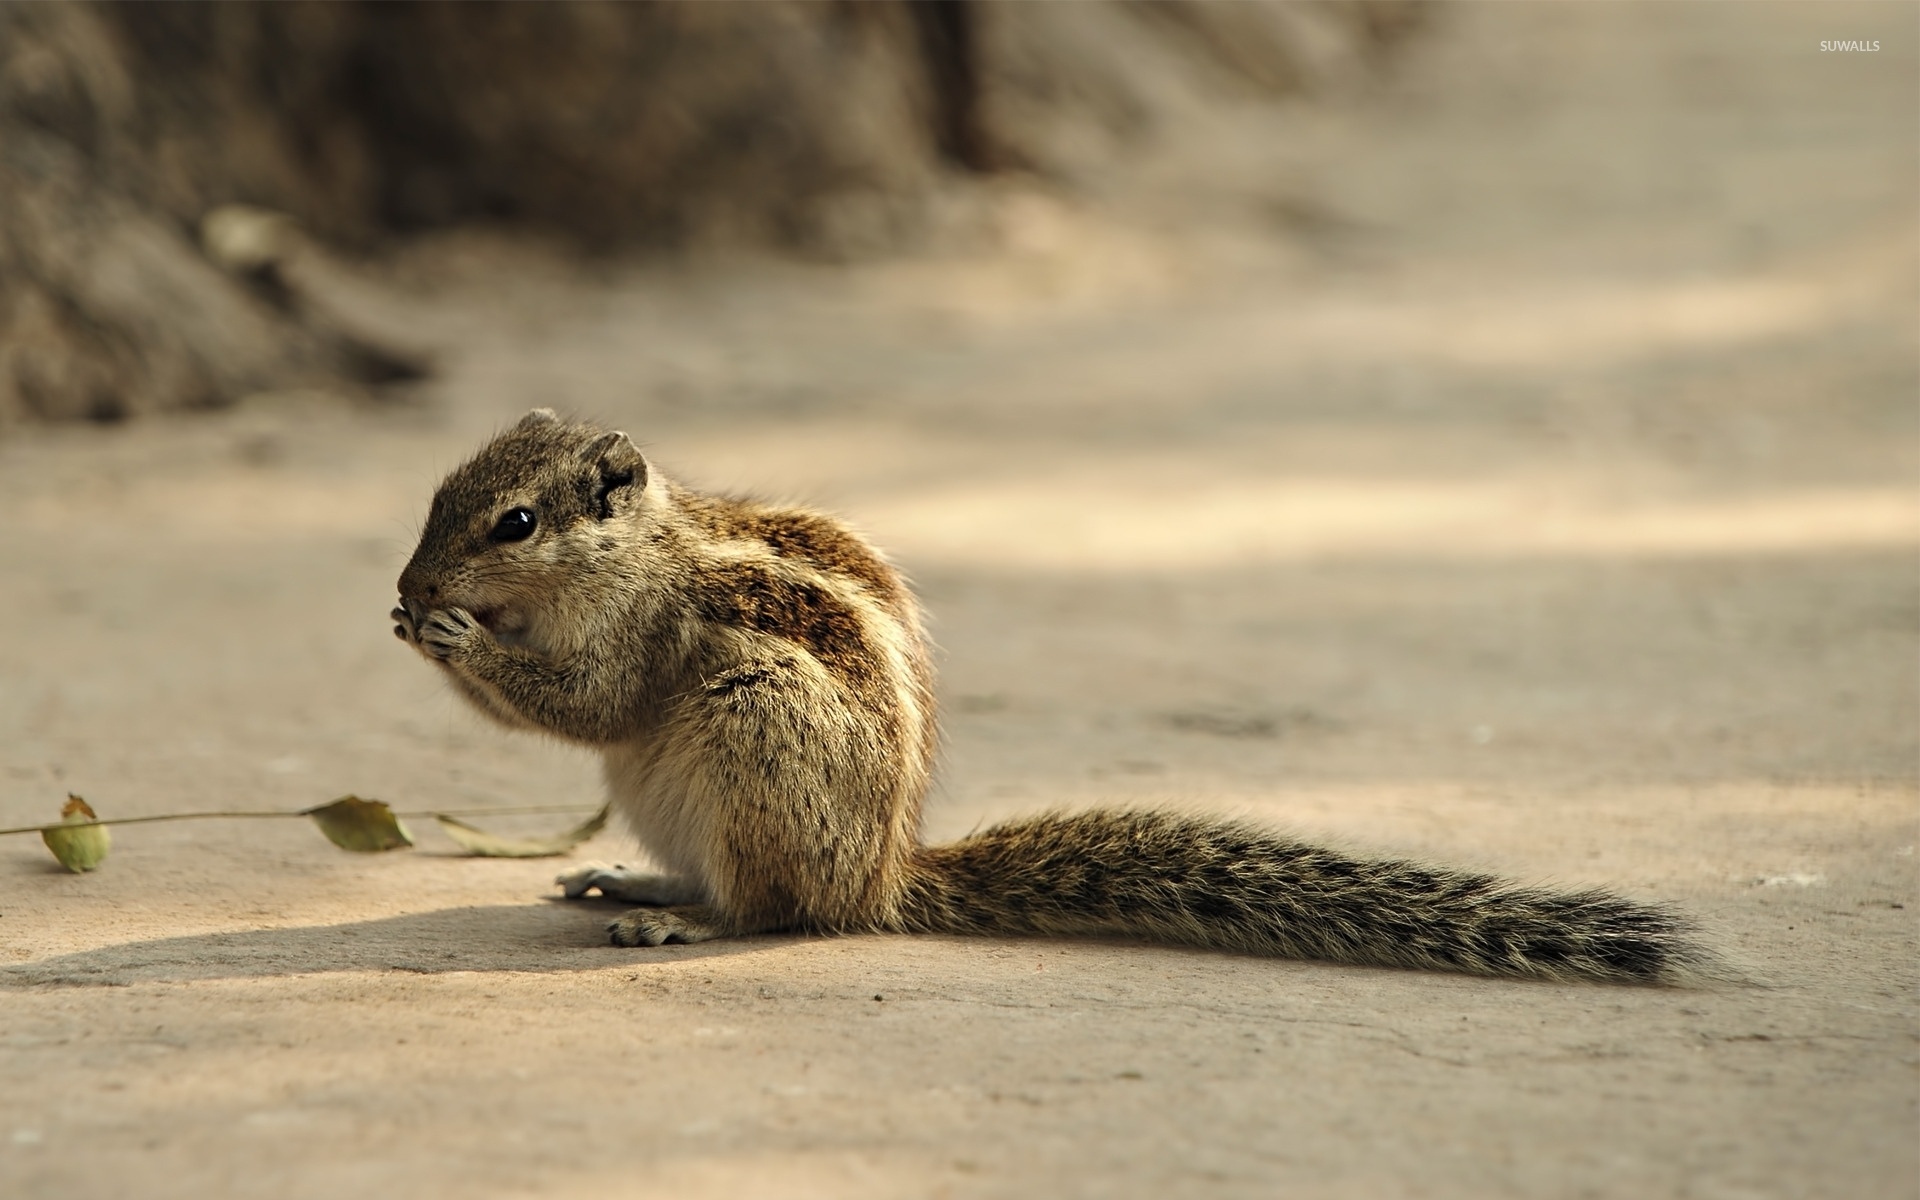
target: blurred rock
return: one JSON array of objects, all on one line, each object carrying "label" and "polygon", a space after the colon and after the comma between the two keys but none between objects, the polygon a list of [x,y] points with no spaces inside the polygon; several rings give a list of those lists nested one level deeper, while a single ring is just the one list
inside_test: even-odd
[{"label": "blurred rock", "polygon": [[376,384],[421,373],[408,355],[345,337],[292,295],[269,255],[219,269],[203,256],[209,246],[230,260],[232,227],[198,236],[209,213],[284,213],[320,242],[367,255],[394,236],[480,221],[555,233],[587,250],[755,243],[830,255],[884,253],[925,236],[931,203],[958,175],[1025,169],[1071,185],[1089,168],[1212,101],[1302,93],[1365,71],[1415,23],[1409,0],[1329,0],[1323,3],[861,3],[785,0],[749,5],[670,2],[645,4],[0,4],[0,279],[0,425],[28,417],[113,419],[145,411],[219,404],[248,391],[337,380]]}]

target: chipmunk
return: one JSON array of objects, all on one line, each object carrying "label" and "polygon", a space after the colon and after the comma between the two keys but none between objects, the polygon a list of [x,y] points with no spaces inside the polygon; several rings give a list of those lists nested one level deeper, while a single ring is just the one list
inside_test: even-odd
[{"label": "chipmunk", "polygon": [[1268,955],[1511,976],[1653,982],[1673,979],[1703,960],[1683,921],[1668,910],[1599,891],[1557,892],[1410,862],[1357,859],[1249,825],[1155,811],[1098,810],[1015,819],[947,845],[923,845],[918,830],[938,742],[932,672],[918,604],[897,569],[845,525],[809,509],[703,494],[661,476],[626,435],[536,409],[451,473],[435,494],[420,543],[400,578],[395,634],[423,654],[482,712],[511,728],[543,731],[600,752],[611,804],[662,870],[658,875],[592,865],[559,877],[567,898],[599,893],[640,906],[608,926],[613,944],[638,947],[770,932],[933,932],[988,935],[1115,936]]}]

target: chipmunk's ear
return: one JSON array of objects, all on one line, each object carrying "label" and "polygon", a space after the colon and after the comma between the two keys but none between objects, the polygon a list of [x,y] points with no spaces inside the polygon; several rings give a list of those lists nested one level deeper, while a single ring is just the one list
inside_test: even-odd
[{"label": "chipmunk's ear", "polygon": [[625,432],[610,432],[597,438],[582,451],[582,458],[590,467],[589,483],[593,490],[590,509],[601,520],[609,519],[618,513],[631,511],[645,487],[648,476],[649,465]]},{"label": "chipmunk's ear", "polygon": [[517,422],[514,427],[517,431],[547,425],[556,425],[561,423],[559,418],[552,408],[540,407],[531,410]]}]

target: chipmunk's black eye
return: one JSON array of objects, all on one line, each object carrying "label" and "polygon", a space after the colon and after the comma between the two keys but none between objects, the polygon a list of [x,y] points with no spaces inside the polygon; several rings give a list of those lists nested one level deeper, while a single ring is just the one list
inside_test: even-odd
[{"label": "chipmunk's black eye", "polygon": [[489,536],[493,542],[507,542],[523,540],[532,534],[537,523],[535,514],[529,509],[523,507],[511,509],[500,517]]}]

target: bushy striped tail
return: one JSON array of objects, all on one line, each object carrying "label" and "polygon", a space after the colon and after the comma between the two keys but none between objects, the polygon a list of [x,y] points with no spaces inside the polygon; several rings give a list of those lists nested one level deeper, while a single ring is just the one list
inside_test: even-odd
[{"label": "bushy striped tail", "polygon": [[1125,937],[1275,956],[1507,976],[1640,982],[1669,981],[1703,963],[1678,915],[1600,891],[1562,892],[1517,886],[1494,877],[1389,860],[1360,860],[1250,827],[1156,811],[1094,811],[1019,820],[995,826],[958,842],[919,850],[902,908],[901,929],[919,932]]}]

